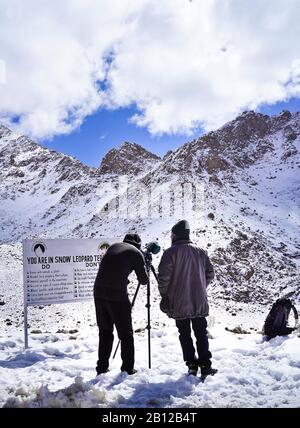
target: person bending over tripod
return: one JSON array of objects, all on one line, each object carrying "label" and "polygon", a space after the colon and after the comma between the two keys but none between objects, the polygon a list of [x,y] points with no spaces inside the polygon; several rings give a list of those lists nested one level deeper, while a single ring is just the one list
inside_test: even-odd
[{"label": "person bending over tripod", "polygon": [[[173,226],[171,234],[172,246],[163,253],[158,269],[158,287],[162,298],[160,306],[162,311],[166,313],[171,318],[175,319],[177,327],[179,331],[179,338],[183,353],[183,358],[188,368],[188,373],[192,375],[196,375],[199,367],[201,368],[201,374],[202,380],[208,375],[214,375],[218,370],[211,368],[211,359],[212,355],[209,350],[209,346],[207,334],[207,322],[205,317],[208,316],[209,308],[207,298],[206,287],[214,279],[214,272],[213,267],[206,252],[192,243],[190,239],[190,229],[189,224],[186,220],[182,220]],[[191,324],[195,335],[198,358],[196,358],[193,343],[191,336]]]},{"label": "person bending over tripod", "polygon": [[94,298],[96,313],[97,324],[99,329],[99,339],[98,358],[96,370],[97,374],[106,373],[109,368],[109,360],[111,353],[114,339],[113,330],[115,324],[121,344],[121,355],[122,363],[121,370],[130,374],[136,373],[134,366],[134,343],[131,312],[132,307],[127,294],[127,286],[129,282],[128,278],[131,272],[135,270],[139,283],[144,285],[148,283],[148,277],[143,254],[140,250],[141,246],[141,240],[138,234],[127,234],[122,242],[111,245],[108,249],[101,262],[94,286]]}]

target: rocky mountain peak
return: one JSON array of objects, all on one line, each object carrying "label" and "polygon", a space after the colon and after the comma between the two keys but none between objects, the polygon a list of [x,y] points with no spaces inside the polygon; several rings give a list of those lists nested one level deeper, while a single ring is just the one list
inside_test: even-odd
[{"label": "rocky mountain peak", "polygon": [[242,148],[249,144],[252,141],[258,138],[264,138],[270,131],[272,121],[270,117],[266,115],[252,111],[245,111],[239,116],[234,120],[230,122],[225,125],[218,131],[216,131],[217,135],[227,144],[231,144],[235,145],[238,144]]},{"label": "rocky mountain peak", "polygon": [[210,178],[221,173],[230,174],[233,178],[237,169],[244,169],[263,159],[268,153],[283,152],[285,157],[297,154],[297,147],[291,145],[300,135],[300,113],[291,113],[285,110],[278,115],[270,116],[252,111],[245,111],[235,119],[227,123],[222,127],[190,142],[164,157],[162,165],[158,167],[157,173],[161,176],[165,174],[178,174],[183,177],[188,173],[196,176],[209,174]]},{"label": "rocky mountain peak", "polygon": [[50,195],[59,191],[61,183],[71,183],[84,177],[92,176],[96,174],[96,169],[87,167],[77,160],[71,157],[42,146],[29,138],[25,136],[15,134],[9,129],[4,126],[0,126],[0,182],[2,185],[0,191],[0,198],[14,200],[17,196],[29,194],[33,194],[45,186],[46,186]]},{"label": "rocky mountain peak", "polygon": [[111,149],[104,157],[99,168],[100,174],[125,175],[137,175],[154,167],[161,161],[160,157],[150,152],[138,144],[125,141],[120,147]]},{"label": "rocky mountain peak", "polygon": [[4,125],[0,124],[0,144],[5,145],[3,144],[7,143],[10,138],[12,134],[12,131]]}]

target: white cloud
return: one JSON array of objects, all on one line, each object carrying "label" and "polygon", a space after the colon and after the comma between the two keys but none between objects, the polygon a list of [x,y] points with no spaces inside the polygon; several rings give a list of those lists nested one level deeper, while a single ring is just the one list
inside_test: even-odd
[{"label": "white cloud", "polygon": [[[300,96],[300,25],[299,0],[254,0],[250,2],[241,0],[138,0],[58,0],[50,2],[43,0],[0,0],[0,21],[1,33],[0,56],[6,65],[6,83],[0,86],[0,118],[8,120],[19,116],[19,128],[25,133],[38,137],[47,137],[61,133],[68,133],[81,124],[85,117],[103,106],[114,108],[135,104],[140,112],[131,120],[140,126],[146,126],[152,134],[169,133],[189,133],[198,123],[208,129],[216,128],[246,108],[254,108],[265,102],[274,103],[292,96]],[[101,89],[98,82],[106,78],[108,83]],[[106,57],[113,52],[108,63]]]},{"label": "white cloud", "polygon": [[104,95],[96,82],[105,78],[106,70],[105,58],[118,40],[123,37],[126,26],[123,18],[131,15],[132,1],[116,0],[112,4],[111,0],[55,0],[50,2],[46,0],[0,0],[0,26],[1,30],[0,57],[6,62],[6,83],[0,87],[0,118],[19,118],[19,128],[25,133],[38,137],[47,137],[61,133],[67,133],[78,126],[86,116],[92,113],[103,104]]}]

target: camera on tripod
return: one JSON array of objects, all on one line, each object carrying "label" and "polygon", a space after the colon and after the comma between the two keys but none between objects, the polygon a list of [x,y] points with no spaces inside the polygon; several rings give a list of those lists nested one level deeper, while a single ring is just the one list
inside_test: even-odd
[{"label": "camera on tripod", "polygon": [[[154,268],[152,264],[152,255],[158,254],[162,248],[154,241],[149,243],[145,247],[146,251],[142,251],[145,259],[146,269],[149,276],[151,271],[158,283],[158,278]],[[150,319],[150,309],[151,305],[150,300],[150,278],[147,284],[147,305],[146,303],[148,321],[146,329],[148,330],[148,356],[149,368],[151,368],[151,356],[150,333],[151,328]],[[139,283],[134,295],[131,305],[133,307],[140,287],[140,283]],[[115,358],[120,343],[120,339],[114,353],[113,358]]]},{"label": "camera on tripod", "polygon": [[143,253],[145,260],[147,269],[149,270],[151,266],[152,260],[152,254],[157,254],[160,252],[161,248],[155,241],[149,243],[145,245],[146,251],[143,251]]}]

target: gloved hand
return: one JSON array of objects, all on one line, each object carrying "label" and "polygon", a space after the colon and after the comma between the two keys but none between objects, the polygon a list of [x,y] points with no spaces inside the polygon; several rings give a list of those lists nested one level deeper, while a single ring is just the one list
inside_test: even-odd
[{"label": "gloved hand", "polygon": [[163,296],[160,303],[160,310],[165,313],[168,313],[169,309],[169,300],[168,296]]}]

